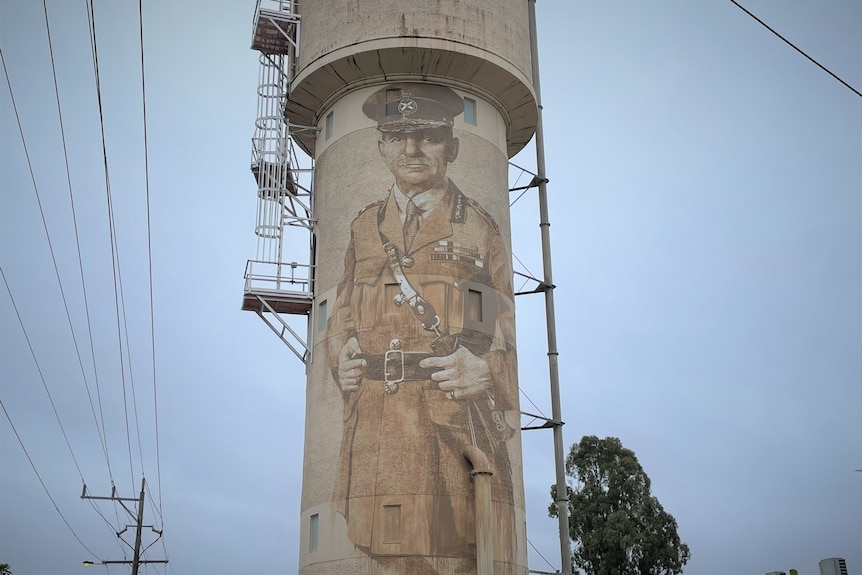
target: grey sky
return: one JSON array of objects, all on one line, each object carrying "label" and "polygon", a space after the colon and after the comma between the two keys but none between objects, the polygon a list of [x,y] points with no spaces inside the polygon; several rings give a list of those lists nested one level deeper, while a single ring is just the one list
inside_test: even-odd
[{"label": "grey sky", "polygon": [[[845,556],[851,573],[862,573],[862,472],[862,376],[862,100],[727,2],[570,2],[539,0],[538,21],[566,445],[586,434],[618,436],[639,458],[692,553],[687,574],[761,573],[792,568],[811,575],[822,557]],[[137,6],[95,2],[109,168],[143,456],[132,425],[130,457],[126,438],[105,189],[85,3],[47,0],[111,464],[118,491],[129,497],[137,491],[142,464],[163,516],[171,573],[293,573],[297,568],[305,377],[302,365],[255,315],[239,311],[244,262],[254,256],[255,185],[248,167],[256,104],[257,56],[249,48],[254,2],[144,2],[161,481],[159,494],[154,435]],[[110,480],[69,329],[5,80],[0,78],[0,263],[88,488],[94,495],[110,492]],[[0,40],[89,385],[96,398],[42,5],[27,0],[0,0]],[[123,553],[109,527],[80,496],[80,480],[4,286],[0,285],[0,397],[61,512],[98,559],[118,559]],[[43,491],[4,416],[0,416],[0,561],[12,564],[16,575],[76,573],[90,556],[71,535]],[[852,85],[862,90],[862,5],[855,1],[749,0],[747,7]],[[545,515],[553,472],[550,432],[534,431],[524,435],[529,540],[557,568],[556,522]],[[542,300],[521,297],[518,310],[520,385],[541,410],[549,414]],[[530,191],[513,206],[514,252],[534,275],[541,272],[535,196]],[[530,148],[513,161],[529,168],[535,164]],[[552,570],[531,548],[530,568]],[[159,513],[147,504],[147,519],[161,525]],[[116,525],[113,506],[98,508]]]}]

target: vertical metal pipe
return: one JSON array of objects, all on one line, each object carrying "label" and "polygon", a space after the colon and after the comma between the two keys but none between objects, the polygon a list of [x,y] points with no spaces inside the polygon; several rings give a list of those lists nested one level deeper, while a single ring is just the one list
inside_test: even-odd
[{"label": "vertical metal pipe", "polygon": [[473,445],[465,445],[464,454],[473,467],[471,474],[474,480],[475,500],[476,541],[477,568],[476,575],[494,575],[494,527],[491,480],[493,474],[492,467],[488,458],[479,448]]},{"label": "vertical metal pipe", "polygon": [[494,549],[493,516],[491,493],[491,473],[481,472],[474,472],[475,504],[477,535],[477,575],[494,575]]},{"label": "vertical metal pipe", "polygon": [[552,273],[547,194],[545,167],[540,79],[538,56],[535,0],[528,0],[530,25],[531,62],[534,88],[538,107],[538,118],[535,135],[537,162],[537,173],[539,180],[538,192],[542,251],[543,255],[543,277],[546,312],[546,319],[550,386],[552,409],[554,449],[555,453],[556,491],[556,505],[559,524],[561,566],[563,575],[572,575],[572,570],[568,515],[568,503],[565,474],[563,438],[555,319],[554,296],[554,288]]}]

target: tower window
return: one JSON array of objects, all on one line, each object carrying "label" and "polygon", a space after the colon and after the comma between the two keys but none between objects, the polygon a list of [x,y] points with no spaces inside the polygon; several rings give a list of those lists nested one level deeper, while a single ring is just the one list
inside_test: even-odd
[{"label": "tower window", "polygon": [[310,551],[318,550],[319,542],[319,514],[315,514],[310,516],[310,540],[309,547]]},{"label": "tower window", "polygon": [[383,505],[383,543],[400,543],[401,539],[401,505]]},{"label": "tower window", "polygon": [[465,315],[467,319],[481,323],[483,320],[482,294],[479,290],[468,289],[466,296]]},{"label": "tower window", "polygon": [[328,317],[327,316],[327,301],[325,300],[319,303],[318,310],[318,328],[320,332],[326,330]]},{"label": "tower window", "polygon": [[473,125],[477,125],[476,116],[476,101],[472,99],[468,98],[464,98],[464,111],[463,116],[465,123]]},{"label": "tower window", "polygon": [[325,139],[329,139],[333,136],[334,122],[334,112],[330,112],[326,117],[325,124]]}]

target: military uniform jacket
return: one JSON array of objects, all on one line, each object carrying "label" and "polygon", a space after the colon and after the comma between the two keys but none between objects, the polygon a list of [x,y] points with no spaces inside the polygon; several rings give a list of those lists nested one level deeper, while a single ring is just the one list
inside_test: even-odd
[{"label": "military uniform jacket", "polygon": [[[403,382],[396,394],[385,394],[382,381],[365,378],[356,392],[345,392],[344,429],[339,473],[333,497],[347,518],[351,541],[373,554],[451,554],[470,557],[472,541],[472,488],[469,465],[461,452],[465,443],[478,445],[498,468],[494,478],[494,499],[512,502],[511,476],[504,441],[514,433],[499,414],[518,410],[511,261],[495,221],[488,213],[451,183],[444,197],[425,217],[408,251],[404,244],[402,223],[392,194],[360,212],[352,223],[350,241],[334,308],[328,323],[327,362],[337,379],[339,350],[350,337],[356,337],[364,354],[385,354],[394,338],[400,340],[404,352],[430,352],[435,333],[424,329],[406,304],[398,306],[393,301],[402,292],[382,245],[388,240],[397,246],[402,268],[414,289],[435,308],[441,320],[440,328],[457,336],[457,343],[488,362],[493,386],[484,396],[453,401],[431,380]],[[395,536],[384,532],[391,521],[382,515],[386,508],[399,507],[399,523],[409,532]]]}]

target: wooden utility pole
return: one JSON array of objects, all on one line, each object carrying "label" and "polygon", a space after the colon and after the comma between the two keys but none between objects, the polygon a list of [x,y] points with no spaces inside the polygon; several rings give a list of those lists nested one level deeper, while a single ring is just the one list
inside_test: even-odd
[{"label": "wooden utility pole", "polygon": [[[96,563],[105,565],[112,564],[126,564],[132,566],[132,575],[138,575],[140,564],[155,563],[168,563],[168,559],[154,560],[142,560],[141,555],[161,537],[162,533],[151,525],[146,525],[159,536],[145,548],[141,549],[144,512],[145,492],[146,480],[142,478],[140,494],[138,498],[124,498],[117,495],[116,487],[112,486],[111,496],[87,496],[86,485],[84,486],[81,498],[93,500],[107,500],[119,502],[126,512],[136,521],[134,526],[136,530],[134,547],[122,538],[123,534],[133,525],[126,525],[121,531],[117,532],[117,537],[133,550],[133,558],[129,560],[103,560],[95,562],[91,561],[83,561],[84,565],[88,566]],[[126,502],[137,502],[137,509],[135,513],[126,506]]]}]

